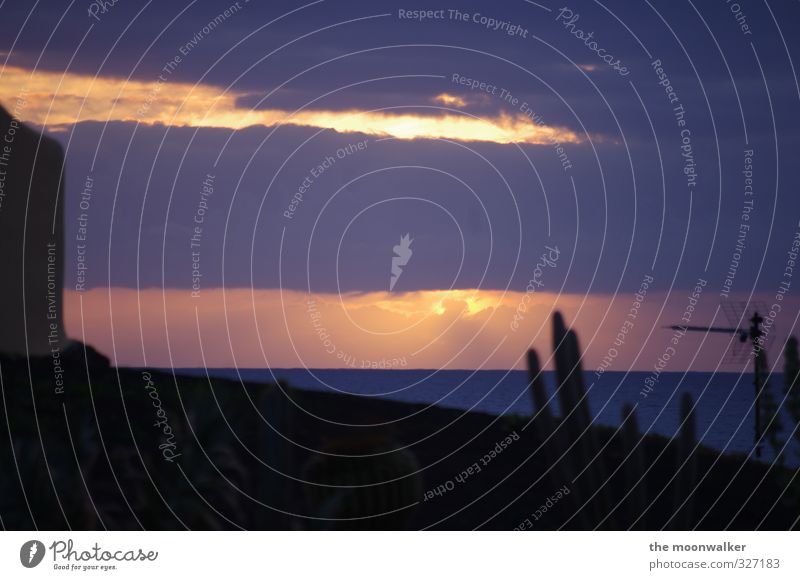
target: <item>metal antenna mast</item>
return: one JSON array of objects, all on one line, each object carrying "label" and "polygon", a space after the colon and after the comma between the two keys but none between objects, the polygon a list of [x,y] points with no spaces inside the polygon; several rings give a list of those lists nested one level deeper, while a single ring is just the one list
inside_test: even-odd
[{"label": "metal antenna mast", "polygon": [[[747,350],[734,347],[731,352],[733,360],[747,360],[751,355],[753,359],[754,381],[754,412],[755,416],[754,445],[756,457],[761,458],[761,439],[763,434],[761,424],[761,394],[767,375],[767,364],[766,359],[764,333],[761,326],[764,320],[756,308],[749,320],[749,329],[741,327],[744,317],[744,313],[748,303],[738,303],[736,304],[724,304],[723,310],[730,323],[737,326],[730,327],[691,326],[675,325],[667,327],[673,330],[712,333],[732,334],[737,335],[739,344],[746,344],[749,338],[752,348]],[[765,307],[758,303],[762,311],[766,311]]]}]

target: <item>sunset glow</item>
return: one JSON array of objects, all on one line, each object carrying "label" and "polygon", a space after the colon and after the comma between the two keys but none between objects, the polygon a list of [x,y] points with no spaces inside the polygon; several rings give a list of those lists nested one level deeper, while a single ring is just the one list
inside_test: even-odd
[{"label": "sunset glow", "polygon": [[[620,320],[627,314],[634,297],[628,294],[584,296],[543,292],[531,294],[475,289],[421,291],[395,294],[387,292],[332,294],[273,289],[204,289],[199,298],[189,299],[190,291],[175,289],[153,289],[99,288],[83,292],[65,292],[66,325],[70,335],[109,353],[117,353],[119,364],[194,367],[279,367],[344,368],[394,359],[398,368],[525,368],[524,354],[531,345],[543,353],[551,352],[550,319],[555,308],[564,313],[582,338],[587,370],[597,366],[610,349]],[[650,304],[629,336],[630,349],[621,350],[615,364],[632,365],[637,360],[653,360],[663,352],[665,339],[659,332],[652,336],[654,320],[679,320],[685,303],[682,293],[669,297],[662,293],[649,296]],[[703,335],[685,337],[687,347],[681,351],[679,364],[688,363],[703,343]],[[706,347],[713,351],[725,346],[726,338],[705,339]],[[516,331],[510,326],[516,312],[519,322]]]},{"label": "sunset glow", "polygon": [[[227,91],[211,85],[173,82],[159,79],[152,83],[99,76],[93,77],[68,72],[58,73],[6,67],[0,78],[0,101],[9,105],[23,93],[27,98],[20,116],[22,120],[56,130],[84,121],[136,121],[147,124],[236,129],[257,125],[272,126],[279,124],[327,129],[343,133],[358,133],[402,139],[447,139],[478,142],[543,144],[562,143],[581,143],[580,137],[568,129],[535,123],[521,113],[479,118],[451,113],[439,114],[400,113],[354,109],[343,111],[321,110],[241,109],[236,106],[237,99],[246,95],[236,91]],[[438,102],[449,105],[466,105],[462,98],[440,93],[436,98]]]},{"label": "sunset glow", "polygon": [[448,106],[454,106],[463,107],[467,105],[466,101],[462,98],[458,96],[453,95],[446,93],[442,93],[438,95],[433,99],[433,101]]}]

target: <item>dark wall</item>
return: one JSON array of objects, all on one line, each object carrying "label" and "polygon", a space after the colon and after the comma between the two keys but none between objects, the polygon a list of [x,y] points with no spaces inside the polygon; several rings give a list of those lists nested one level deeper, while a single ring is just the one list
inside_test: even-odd
[{"label": "dark wall", "polygon": [[62,210],[63,202],[62,177],[64,156],[60,144],[31,130],[0,108],[0,275],[3,280],[0,291],[0,352],[11,354],[44,354],[63,347],[62,299],[64,262]]}]

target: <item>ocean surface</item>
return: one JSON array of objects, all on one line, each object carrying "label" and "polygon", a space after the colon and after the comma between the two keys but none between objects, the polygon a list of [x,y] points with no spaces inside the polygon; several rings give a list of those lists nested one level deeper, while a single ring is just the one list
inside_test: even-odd
[{"label": "ocean surface", "polygon": [[[589,371],[585,376],[589,405],[595,423],[619,427],[625,403],[637,404],[636,412],[640,431],[672,436],[676,434],[679,424],[679,402],[682,394],[688,391],[696,404],[695,415],[698,438],[706,445],[725,452],[750,452],[753,444],[754,422],[753,402],[754,390],[752,375],[732,373],[662,373],[653,390],[646,397],[641,394],[648,372],[607,372],[598,378]],[[176,369],[176,373],[203,376],[207,371],[210,376],[253,382],[273,382],[279,378],[295,388],[342,393],[489,413],[499,415],[532,415],[533,408],[525,371],[511,371],[304,369]],[[556,412],[558,408],[554,373],[545,372],[544,378]],[[782,375],[773,375],[772,391],[779,404],[783,394]],[[798,465],[796,448],[791,448],[787,456],[787,464]],[[765,445],[763,459],[769,461],[773,455]],[[783,424],[788,427],[792,423],[784,416]]]}]

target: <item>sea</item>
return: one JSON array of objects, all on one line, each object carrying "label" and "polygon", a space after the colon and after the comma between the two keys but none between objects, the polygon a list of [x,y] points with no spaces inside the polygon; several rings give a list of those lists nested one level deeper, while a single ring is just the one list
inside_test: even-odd
[{"label": "sea", "polygon": [[[754,387],[752,374],[692,372],[663,372],[652,390],[644,396],[643,389],[649,372],[607,372],[597,377],[594,372],[584,373],[592,422],[613,427],[620,426],[624,405],[635,405],[639,431],[673,437],[678,433],[680,422],[680,401],[683,393],[689,393],[694,401],[697,438],[702,444],[727,453],[750,453],[753,448],[754,420]],[[534,412],[526,371],[472,370],[292,369],[201,369],[176,369],[175,373],[197,376],[210,376],[250,382],[273,382],[281,379],[296,388],[422,404],[500,415],[530,416]],[[555,414],[559,413],[554,372],[544,372],[544,378]],[[783,396],[783,378],[779,373],[771,376],[771,391],[779,404]],[[784,454],[786,465],[799,465],[800,449],[791,443]],[[784,413],[780,420],[789,435],[795,427]],[[771,461],[776,455],[764,444],[762,460]]]}]

